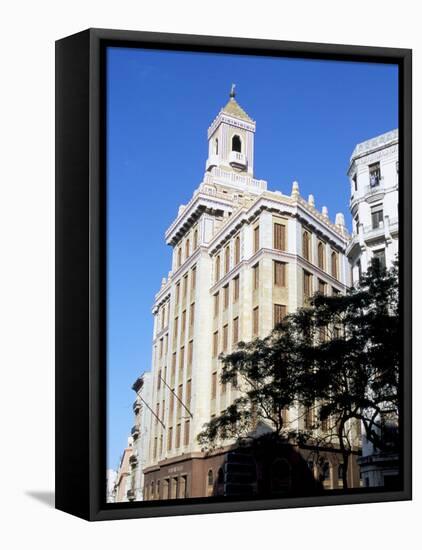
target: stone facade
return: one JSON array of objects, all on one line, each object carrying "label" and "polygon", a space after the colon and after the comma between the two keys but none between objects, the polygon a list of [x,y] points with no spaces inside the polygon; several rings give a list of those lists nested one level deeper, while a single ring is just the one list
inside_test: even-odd
[{"label": "stone facade", "polygon": [[[288,193],[268,191],[266,180],[255,179],[253,169],[255,123],[238,104],[233,95],[208,129],[209,151],[204,178],[188,203],[179,207],[178,215],[165,234],[166,243],[173,247],[172,269],[162,283],[154,303],[153,365],[151,375],[151,414],[145,473],[145,498],[169,498],[173,496],[208,496],[210,476],[215,477],[230,448],[221,454],[206,456],[202,453],[196,438],[205,423],[224,409],[238,394],[239,390],[219,383],[221,368],[218,354],[234,350],[237,342],[266,336],[283,316],[298,309],[317,290],[330,294],[344,291],[351,284],[349,263],[346,254],[349,238],[342,214],[337,214],[334,223],[329,219],[327,209],[316,210],[312,194],[307,200],[301,197],[298,183],[294,182]],[[305,422],[303,411],[294,410],[287,412],[292,425]],[[351,468],[351,487],[359,483],[357,468]],[[329,473],[330,487],[337,487],[337,475]]]},{"label": "stone facade", "polygon": [[[399,177],[398,144],[399,138],[397,129],[358,144],[352,154],[348,174],[350,179],[351,191],[350,208],[353,219],[353,232],[347,251],[351,267],[353,282],[356,283],[374,259],[387,268],[391,267],[398,254],[399,222],[398,217],[398,187]],[[399,466],[399,458],[396,450],[380,452],[362,434],[362,456],[359,460],[363,484],[368,487],[387,486],[393,489],[398,480]],[[390,418],[386,421],[386,432],[397,430],[397,419]]]},{"label": "stone facade", "polygon": [[350,210],[353,218],[353,233],[347,250],[347,254],[351,264],[353,282],[359,281],[359,274],[365,272],[374,257],[387,267],[391,266],[398,252],[398,181],[399,177],[398,150],[398,131],[395,130],[364,142],[357,145],[352,155],[348,172],[351,188]]}]

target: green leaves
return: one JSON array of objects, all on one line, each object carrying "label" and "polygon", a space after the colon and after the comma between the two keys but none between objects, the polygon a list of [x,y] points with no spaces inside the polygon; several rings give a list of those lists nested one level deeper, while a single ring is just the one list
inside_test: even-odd
[{"label": "green leaves", "polygon": [[345,452],[351,449],[349,420],[362,421],[368,438],[379,448],[384,447],[380,431],[382,415],[388,412],[391,424],[391,412],[398,409],[398,393],[400,354],[398,284],[397,264],[388,271],[371,266],[361,280],[359,286],[348,291],[346,295],[326,296],[318,293],[309,301],[309,305],[288,316],[265,338],[239,343],[234,353],[219,356],[222,362],[221,381],[240,388],[242,397],[238,398],[218,417],[206,424],[198,439],[205,449],[226,441],[251,437],[258,421],[271,427],[280,439],[304,441],[311,437],[309,430],[293,427],[292,420],[286,425],[284,412],[291,407],[302,408],[316,407],[316,427],[329,418],[336,438]]}]

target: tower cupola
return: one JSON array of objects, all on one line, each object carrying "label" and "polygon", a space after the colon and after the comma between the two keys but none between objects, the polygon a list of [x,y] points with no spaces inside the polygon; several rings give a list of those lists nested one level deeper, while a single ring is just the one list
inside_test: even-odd
[{"label": "tower cupola", "polygon": [[224,170],[245,173],[253,177],[254,151],[254,137],[256,124],[243,109],[236,100],[235,84],[232,84],[228,102],[220,111],[208,130],[208,141],[209,145],[208,154],[208,158],[206,164],[206,170],[211,171],[215,168],[219,168]]}]

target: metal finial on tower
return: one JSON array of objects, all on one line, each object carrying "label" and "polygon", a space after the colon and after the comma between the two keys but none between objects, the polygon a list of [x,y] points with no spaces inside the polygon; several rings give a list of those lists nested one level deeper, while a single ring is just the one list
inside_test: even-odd
[{"label": "metal finial on tower", "polygon": [[235,90],[236,84],[232,83],[230,93],[230,98],[234,98],[236,94]]}]

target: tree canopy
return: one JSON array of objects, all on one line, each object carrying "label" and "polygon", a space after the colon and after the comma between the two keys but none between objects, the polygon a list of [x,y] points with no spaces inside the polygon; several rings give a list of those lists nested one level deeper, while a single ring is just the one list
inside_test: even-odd
[{"label": "tree canopy", "polygon": [[[208,450],[228,440],[242,440],[253,437],[254,431],[259,423],[266,424],[280,440],[311,444],[317,447],[338,447],[344,456],[343,486],[347,488],[347,457],[355,447],[361,424],[369,441],[379,450],[388,450],[397,445],[397,430],[389,431],[385,428],[398,418],[400,350],[398,285],[398,273],[396,264],[388,271],[374,264],[362,277],[358,285],[344,294],[324,295],[317,292],[305,306],[290,314],[265,338],[257,338],[250,342],[240,342],[232,353],[220,356],[222,366],[220,379],[222,384],[231,384],[240,390],[231,405],[205,425],[197,440]],[[291,409],[296,410],[296,418],[291,418]],[[288,420],[286,410],[290,410]]]}]

